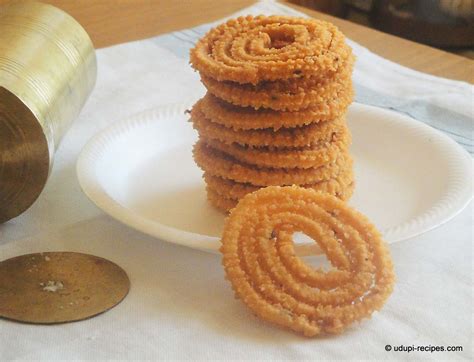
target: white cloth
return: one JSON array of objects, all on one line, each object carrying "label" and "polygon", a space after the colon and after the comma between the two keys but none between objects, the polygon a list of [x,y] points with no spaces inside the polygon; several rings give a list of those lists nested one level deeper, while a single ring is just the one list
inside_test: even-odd
[{"label": "white cloth", "polygon": [[[163,39],[154,38],[115,46],[97,51],[99,68],[97,85],[80,116],[64,139],[56,155],[54,168],[45,190],[35,204],[24,214],[0,227],[0,260],[26,253],[53,250],[81,251],[104,257],[118,263],[128,272],[132,283],[131,293],[119,306],[95,318],[76,323],[53,326],[33,326],[0,320],[0,360],[21,359],[63,360],[74,359],[273,359],[331,360],[346,359],[472,359],[472,205],[444,226],[413,239],[391,245],[398,281],[394,292],[382,312],[375,314],[372,319],[355,326],[341,336],[307,340],[259,321],[238,301],[234,299],[229,285],[224,279],[219,257],[162,242],[130,229],[105,215],[82,194],[76,178],[75,163],[80,150],[95,133],[114,122],[134,113],[166,103],[199,98],[205,91],[186,59],[162,44]],[[473,89],[468,84],[450,81],[407,70],[367,52],[358,45],[359,59],[372,59],[375,65],[383,63],[388,74],[392,66],[431,82],[430,87],[440,93],[446,87],[459,90],[457,103],[458,111],[472,118],[472,111],[465,107],[471,103],[465,94]],[[463,346],[463,352],[385,352],[387,343],[393,346],[402,345]],[[278,13],[291,12],[286,7],[263,1],[242,13]],[[364,66],[355,70],[362,84],[384,88],[384,79],[375,80],[363,72]],[[392,95],[407,98],[406,87],[391,87]],[[390,82],[410,82],[410,77],[397,78],[395,74],[390,74]],[[431,102],[444,109],[442,101],[432,97]]]}]

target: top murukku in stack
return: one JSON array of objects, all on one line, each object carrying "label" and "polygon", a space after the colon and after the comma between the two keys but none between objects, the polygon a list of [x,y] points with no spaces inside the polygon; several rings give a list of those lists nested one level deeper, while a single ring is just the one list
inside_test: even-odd
[{"label": "top murukku in stack", "polygon": [[324,21],[280,16],[247,16],[231,20],[209,31],[191,51],[191,64],[199,73],[208,93],[195,104],[191,112],[191,119],[200,137],[194,149],[195,160],[204,171],[209,201],[220,209],[229,210],[246,194],[269,185],[298,185],[326,192],[345,200],[351,196],[354,185],[351,158],[348,151],[351,141],[351,136],[345,121],[345,114],[353,96],[351,77],[354,59],[342,33],[333,25]]}]

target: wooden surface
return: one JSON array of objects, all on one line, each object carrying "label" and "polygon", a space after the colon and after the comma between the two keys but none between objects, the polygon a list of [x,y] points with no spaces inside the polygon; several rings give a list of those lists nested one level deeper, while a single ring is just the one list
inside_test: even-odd
[{"label": "wooden surface", "polygon": [[[190,27],[215,20],[252,4],[254,0],[95,0],[42,0],[64,10],[76,18],[86,29],[91,36],[96,47],[103,47],[115,44],[144,38],[182,28]],[[314,17],[330,21],[334,23],[350,38],[365,46],[374,52],[393,61],[420,71],[448,78],[474,82],[474,61],[468,59],[380,32],[363,26],[291,4],[287,4]],[[0,4],[8,2],[10,0],[0,0]]]}]

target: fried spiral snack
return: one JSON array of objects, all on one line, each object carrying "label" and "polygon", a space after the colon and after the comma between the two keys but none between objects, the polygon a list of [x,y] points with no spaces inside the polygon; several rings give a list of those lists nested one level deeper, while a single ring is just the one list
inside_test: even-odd
[{"label": "fried spiral snack", "polygon": [[346,111],[346,110],[352,99],[337,99],[328,101],[327,104],[316,106],[295,112],[286,112],[276,111],[269,109],[261,109],[257,111],[249,107],[239,107],[223,101],[209,93],[194,105],[195,111],[203,113],[205,117],[220,125],[237,130],[247,130],[270,129],[276,131],[282,128],[294,128],[302,126],[340,118]]},{"label": "fried spiral snack", "polygon": [[217,176],[243,183],[249,183],[257,186],[305,184],[311,184],[333,178],[340,174],[349,170],[352,166],[352,160],[348,154],[343,155],[330,164],[321,167],[308,169],[291,169],[291,173],[288,169],[257,168],[243,163],[238,162],[219,151],[210,147],[201,140],[195,144],[193,151],[195,161],[202,170],[211,174]]},{"label": "fried spiral snack", "polygon": [[[341,201],[330,195],[298,187],[268,187],[246,196],[232,211],[226,221],[221,242],[222,264],[236,294],[252,311],[265,320],[308,336],[340,333],[353,323],[369,316],[376,310],[380,310],[392,291],[395,278],[392,263],[387,246],[376,229],[365,216],[347,206]],[[326,272],[309,266],[296,256],[292,236],[297,231],[302,232],[315,239],[332,265],[332,269]]]},{"label": "fried spiral snack", "polygon": [[[219,195],[224,198],[237,201],[248,194],[256,191],[262,187],[246,183],[240,183],[204,172],[203,177],[207,185],[207,189]],[[327,193],[335,196],[342,200],[348,199],[352,194],[354,187],[354,180],[352,170],[348,170],[332,179],[318,182],[313,184],[299,185],[301,187],[314,189],[314,190]]]},{"label": "fried spiral snack", "polygon": [[[296,111],[310,107],[318,107],[325,108],[330,107],[331,102],[337,99],[347,104],[351,103],[353,96],[353,89],[349,71],[344,71],[349,73],[335,80],[326,79],[314,84],[310,87],[302,87],[298,83],[286,81],[276,81],[272,83],[259,83],[256,87],[248,84],[241,85],[231,82],[220,82],[210,77],[205,76],[201,76],[202,82],[211,94],[217,97],[235,105],[246,107],[251,107],[257,110],[261,108],[266,108],[281,111]],[[307,80],[306,83],[312,83]]]},{"label": "fried spiral snack", "polygon": [[332,141],[322,146],[284,149],[274,149],[267,147],[249,147],[240,145],[235,143],[230,145],[217,140],[202,138],[209,146],[222,152],[241,162],[260,167],[281,168],[303,168],[303,169],[319,167],[332,162],[339,157],[341,153],[347,153],[350,140],[350,133],[343,134],[335,134]]},{"label": "fried spiral snack", "polygon": [[314,123],[294,129],[280,129],[277,133],[271,129],[251,130],[236,130],[220,125],[205,117],[203,113],[197,108],[193,108],[191,112],[191,119],[193,126],[198,132],[201,137],[208,139],[215,139],[228,144],[237,143],[242,145],[259,146],[271,146],[275,148],[282,147],[301,147],[321,145],[327,144],[333,140],[336,134],[345,134],[349,133],[346,123],[343,119],[339,119],[329,122]]},{"label": "fried spiral snack", "polygon": [[[211,205],[215,207],[219,210],[225,213],[229,213],[232,209],[236,207],[240,199],[229,198],[226,196],[221,194],[213,189],[211,184],[206,185],[207,198]],[[342,190],[340,194],[334,195],[333,193],[319,190],[317,187],[312,187],[315,191],[328,193],[328,194],[336,197],[343,201],[349,199],[352,195],[354,187],[350,186]]]},{"label": "fried spiral snack", "polygon": [[227,198],[219,194],[213,190],[209,186],[206,186],[207,198],[210,204],[219,210],[225,213],[229,212],[232,209],[237,205],[238,201],[239,200]]},{"label": "fried spiral snack", "polygon": [[202,38],[191,51],[190,60],[193,67],[203,75],[219,81],[227,81],[256,84],[260,82],[314,76],[321,77],[330,77],[346,65],[352,55],[351,50],[346,44],[344,36],[334,25],[324,21],[283,16],[248,16],[230,20],[212,29]]}]

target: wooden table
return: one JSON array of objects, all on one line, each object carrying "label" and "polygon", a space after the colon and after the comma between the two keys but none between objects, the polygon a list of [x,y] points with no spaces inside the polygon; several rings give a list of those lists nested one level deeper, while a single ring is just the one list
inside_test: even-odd
[{"label": "wooden table", "polygon": [[[216,20],[252,4],[254,0],[99,0],[41,0],[58,6],[73,16],[84,26],[91,36],[96,47],[103,47],[133,40],[146,38],[151,36]],[[291,4],[286,4],[314,17],[330,21],[336,24],[347,36],[380,55],[396,62],[414,69],[435,75],[474,83],[474,61],[407,40],[390,35],[344,20]],[[9,0],[0,0],[1,5]]]}]

